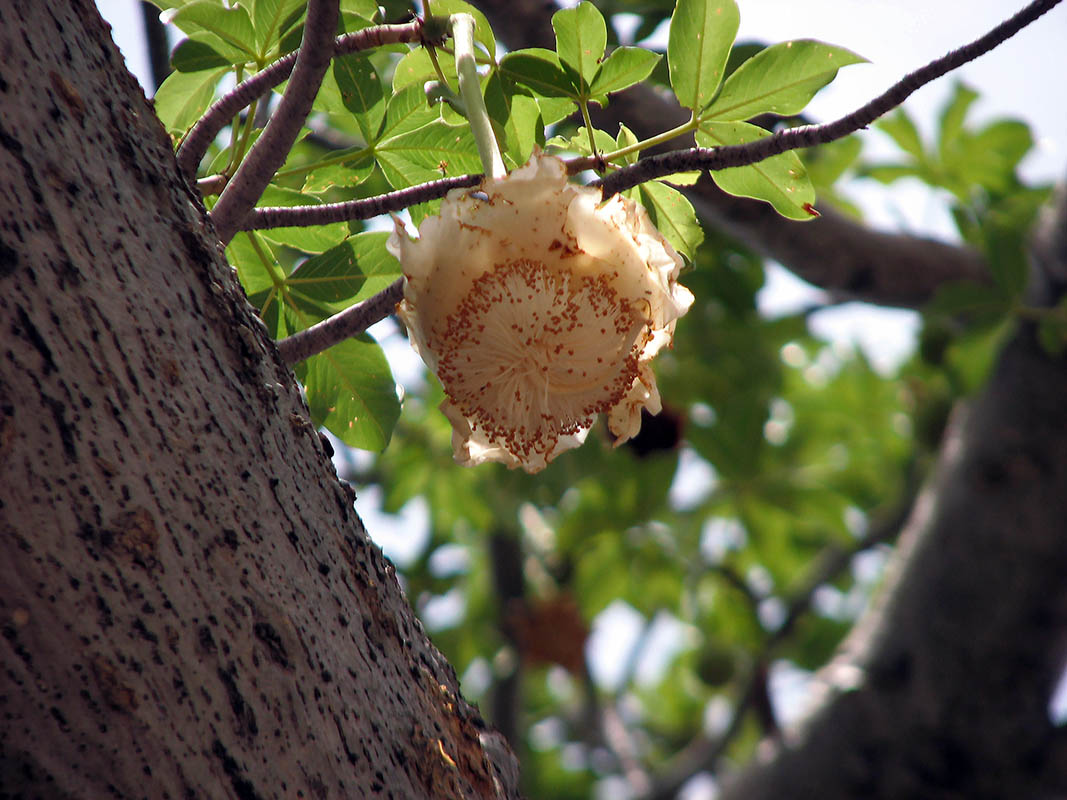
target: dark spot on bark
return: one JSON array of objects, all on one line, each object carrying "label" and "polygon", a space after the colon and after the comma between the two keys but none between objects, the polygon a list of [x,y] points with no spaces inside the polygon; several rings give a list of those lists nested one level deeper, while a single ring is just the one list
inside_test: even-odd
[{"label": "dark spot on bark", "polygon": [[207,626],[200,626],[198,629],[198,642],[200,647],[205,653],[214,654],[217,652],[217,646],[210,630]]},{"label": "dark spot on bark", "polygon": [[208,266],[212,262],[212,257],[204,243],[202,238],[191,231],[187,229],[182,229],[179,234],[188,257],[192,262],[204,267]]},{"label": "dark spot on bark", "polygon": [[113,625],[113,615],[110,608],[102,596],[97,595],[96,598],[97,609],[100,615],[100,625],[103,627],[109,627]]},{"label": "dark spot on bark", "polygon": [[238,800],[262,800],[261,795],[255,790],[254,786],[250,781],[243,777],[237,764],[220,741],[216,739],[212,746],[212,753],[220,761],[224,771],[230,779],[235,794]]},{"label": "dark spot on bark", "polygon": [[258,734],[258,727],[253,709],[247,704],[240,692],[236,682],[236,667],[232,662],[227,670],[219,668],[217,674],[225,689],[232,709],[237,720],[237,731],[241,736],[253,737]]},{"label": "dark spot on bark", "polygon": [[20,142],[12,136],[2,129],[0,129],[0,146],[16,154],[21,154],[23,148]]},{"label": "dark spot on bark", "polygon": [[65,418],[65,406],[58,400],[42,394],[42,398],[51,410],[64,452],[68,461],[73,462],[77,460],[77,456],[74,441],[73,429],[67,422]]},{"label": "dark spot on bark", "polygon": [[323,433],[319,431],[319,438],[324,451],[328,457],[333,457],[334,453],[334,449],[328,437]]},{"label": "dark spot on bark", "polygon": [[335,716],[334,718],[337,731],[345,754],[350,764],[354,765],[358,762],[358,757],[350,748],[348,744],[347,739],[343,730],[339,719]]},{"label": "dark spot on bark", "polygon": [[134,631],[138,633],[145,640],[153,644],[158,644],[158,636],[149,630],[143,621],[139,618],[134,621],[133,626]]},{"label": "dark spot on bark", "polygon": [[70,732],[70,726],[65,717],[59,708],[54,706],[50,708],[50,713],[59,725],[62,732]]},{"label": "dark spot on bark", "polygon": [[318,570],[322,576],[326,576],[330,573],[330,566],[323,562],[319,562],[318,566]]},{"label": "dark spot on bark", "polygon": [[0,278],[8,277],[18,268],[19,256],[17,251],[6,243],[0,240]]},{"label": "dark spot on bark", "polygon": [[266,647],[270,659],[287,670],[293,668],[288,653],[280,636],[273,626],[265,622],[258,622],[253,627],[253,633]]},{"label": "dark spot on bark", "polygon": [[30,343],[40,354],[44,362],[44,374],[47,375],[57,370],[52,353],[40,332],[33,324],[23,308],[19,307],[17,312],[18,322],[14,332]]},{"label": "dark spot on bark", "polygon": [[236,532],[232,529],[227,528],[223,530],[223,541],[229,548],[235,551],[238,547],[239,541]]}]

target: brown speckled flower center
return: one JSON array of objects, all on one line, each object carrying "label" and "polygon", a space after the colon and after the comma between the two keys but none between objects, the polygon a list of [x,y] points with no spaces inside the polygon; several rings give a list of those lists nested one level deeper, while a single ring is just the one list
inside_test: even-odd
[{"label": "brown speckled flower center", "polygon": [[638,375],[638,361],[649,319],[621,298],[604,275],[578,277],[565,270],[551,270],[539,261],[524,259],[502,263],[476,280],[456,311],[447,318],[446,329],[440,340],[438,375],[447,394],[467,418],[491,438],[503,440],[512,453],[550,452],[560,437],[590,426],[596,414],[610,410],[626,393]]}]

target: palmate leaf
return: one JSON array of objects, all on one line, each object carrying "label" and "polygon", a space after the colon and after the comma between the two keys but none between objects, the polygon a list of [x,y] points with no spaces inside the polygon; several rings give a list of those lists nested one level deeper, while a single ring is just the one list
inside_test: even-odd
[{"label": "palmate leaf", "polygon": [[252,23],[247,11],[243,5],[235,5],[229,8],[211,0],[196,0],[181,7],[170,10],[161,15],[161,20],[167,23],[171,22],[188,34],[205,31],[215,35],[229,46],[244,52],[253,61],[256,57],[255,34]]},{"label": "palmate leaf", "polygon": [[388,443],[400,412],[400,405],[395,381],[381,347],[367,334],[348,339],[307,360],[304,383],[309,409],[314,423],[327,429],[346,444],[355,448],[382,451]]},{"label": "palmate leaf", "polygon": [[679,0],[671,20],[668,48],[668,64],[671,85],[681,105],[697,113],[711,102],[722,79],[725,66],[739,26],[739,10],[734,0]]},{"label": "palmate leaf", "polygon": [[[711,175],[717,186],[731,194],[767,201],[782,215],[792,219],[807,220],[816,216],[813,209],[815,193],[804,166],[794,151],[788,151],[748,166],[712,171]],[[704,147],[744,144],[768,136],[768,132],[756,126],[742,122],[702,122],[696,134],[697,143]]]},{"label": "palmate leaf", "polygon": [[771,113],[786,116],[800,113],[817,91],[834,79],[840,67],[866,60],[851,51],[812,40],[796,40],[767,47],[740,65],[725,82],[720,94],[701,116],[707,119],[743,121],[762,113]]}]

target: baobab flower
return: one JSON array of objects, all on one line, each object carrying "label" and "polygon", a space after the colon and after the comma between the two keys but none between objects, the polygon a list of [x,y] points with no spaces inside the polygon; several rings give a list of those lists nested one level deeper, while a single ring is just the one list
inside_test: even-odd
[{"label": "baobab flower", "polygon": [[601,191],[569,183],[563,162],[537,152],[528,164],[499,179],[487,179],[476,189],[453,189],[443,201],[439,215],[422,221],[418,239],[411,239],[398,221],[388,247],[400,260],[405,278],[404,298],[397,308],[417,352],[441,382],[447,397],[441,408],[452,424],[455,459],[466,466],[494,460],[535,473],[564,451],[581,444],[598,414],[605,413],[617,445],[639,432],[642,407],[658,413],[660,399],[650,361],[672,341],[675,324],[693,302],[693,295],[676,281],[683,260],[653,226],[642,206],[618,195],[601,204]]}]

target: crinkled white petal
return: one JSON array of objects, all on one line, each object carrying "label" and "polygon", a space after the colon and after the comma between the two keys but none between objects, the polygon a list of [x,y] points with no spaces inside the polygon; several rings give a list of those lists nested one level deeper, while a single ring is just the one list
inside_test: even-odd
[{"label": "crinkled white petal", "polygon": [[617,445],[639,432],[642,408],[657,414],[661,403],[649,360],[672,341],[675,323],[694,299],[677,281],[682,261],[637,204],[618,195],[601,204],[599,191],[569,183],[562,161],[537,153],[529,163],[500,180],[488,180],[475,190],[452,190],[443,201],[439,215],[422,221],[418,239],[411,239],[398,221],[388,247],[400,260],[405,277],[404,299],[397,307],[415,349],[440,380],[448,398],[441,407],[453,426],[453,445],[457,462],[470,465],[493,460],[536,473],[564,451],[581,444],[599,412],[606,414]]}]

